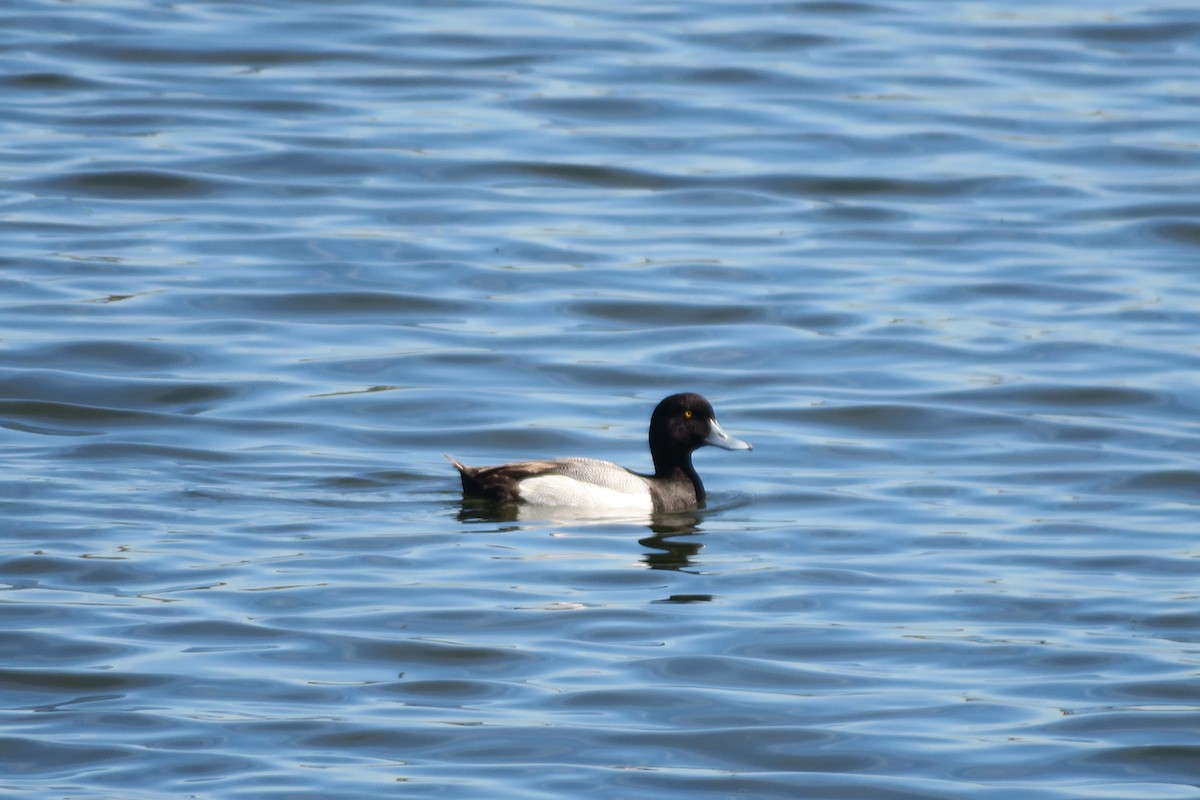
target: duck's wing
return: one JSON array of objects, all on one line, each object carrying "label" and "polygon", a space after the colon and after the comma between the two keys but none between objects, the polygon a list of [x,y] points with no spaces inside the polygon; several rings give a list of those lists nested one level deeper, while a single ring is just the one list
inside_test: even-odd
[{"label": "duck's wing", "polygon": [[521,491],[521,483],[530,479],[553,476],[623,494],[645,495],[648,489],[645,479],[611,462],[587,458],[570,458],[514,462],[500,465],[475,467],[464,465],[447,455],[448,460],[458,469],[462,477],[463,489],[466,494],[508,503],[528,500]]},{"label": "duck's wing", "polygon": [[493,466],[467,466],[449,456],[445,456],[460,472],[464,493],[468,495],[506,503],[512,503],[521,500],[519,485],[522,480],[542,475],[553,474],[558,462],[550,460],[515,462]]},{"label": "duck's wing", "polygon": [[550,463],[554,465],[553,469],[539,474],[560,475],[587,484],[618,492],[641,495],[647,492],[647,483],[645,478],[612,462],[589,458],[564,458],[542,463]]},{"label": "duck's wing", "polygon": [[607,514],[615,512],[650,513],[654,507],[653,489],[647,480],[611,462],[582,458],[555,459],[551,469],[520,480],[518,486],[519,498],[533,505],[577,508]]}]

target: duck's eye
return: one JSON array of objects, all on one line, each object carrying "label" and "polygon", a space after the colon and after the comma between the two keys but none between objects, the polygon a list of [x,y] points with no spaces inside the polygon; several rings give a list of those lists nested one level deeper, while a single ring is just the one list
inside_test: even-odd
[{"label": "duck's eye", "polygon": [[685,409],[683,412],[683,417],[686,419],[691,419],[694,415],[693,411],[689,409]]}]

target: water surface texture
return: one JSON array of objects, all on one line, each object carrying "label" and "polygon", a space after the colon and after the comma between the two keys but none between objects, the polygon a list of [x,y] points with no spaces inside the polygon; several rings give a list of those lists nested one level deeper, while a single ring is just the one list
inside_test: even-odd
[{"label": "water surface texture", "polygon": [[[0,511],[0,788],[23,798],[681,798],[1200,798],[1200,15],[1194,2],[582,2],[14,2],[0,10]],[[532,456],[591,455],[646,470],[645,422],[660,397],[689,389],[710,396],[727,431],[756,445],[752,453],[698,452],[709,507],[661,519],[513,519],[464,504],[446,453],[476,465]]]}]

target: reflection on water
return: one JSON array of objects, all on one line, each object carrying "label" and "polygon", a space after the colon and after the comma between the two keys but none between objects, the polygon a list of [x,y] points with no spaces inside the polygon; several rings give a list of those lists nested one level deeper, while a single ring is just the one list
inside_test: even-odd
[{"label": "reflection on water", "polygon": [[[521,526],[503,526],[498,530],[549,530],[566,525],[576,528],[617,525],[624,529],[636,526],[649,528],[653,535],[637,539],[638,543],[654,551],[643,554],[643,562],[652,569],[678,570],[689,567],[692,558],[704,545],[699,541],[686,539],[701,532],[701,512],[676,512],[668,514],[632,515],[625,510],[606,514],[592,509],[497,503],[471,497],[464,497],[456,518],[462,523],[506,523],[521,522]],[[627,530],[622,530],[621,535],[628,536]]]},{"label": "reflection on water", "polygon": [[693,526],[689,531],[672,527],[665,530],[655,527],[656,535],[640,539],[639,544],[654,551],[643,554],[642,561],[652,569],[681,570],[689,568],[693,558],[704,547],[701,542],[684,538],[700,532]]}]

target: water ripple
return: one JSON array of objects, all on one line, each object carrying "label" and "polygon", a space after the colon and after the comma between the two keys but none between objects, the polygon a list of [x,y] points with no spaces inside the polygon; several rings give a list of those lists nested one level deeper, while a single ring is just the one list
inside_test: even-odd
[{"label": "water ripple", "polygon": [[[671,3],[626,7],[522,2],[320,6],[55,5],[19,0],[2,17],[7,237],[0,249],[0,522],[5,787],[36,797],[377,797],[559,797],[1196,798],[1196,552],[1196,262],[1195,11],[1180,4],[1102,10],[1079,0],[926,8],[917,2]],[[703,511],[646,520],[499,513],[463,501],[444,452],[483,461],[589,454],[647,470],[646,418],[659,397],[689,388],[711,396],[726,428],[756,445],[744,459],[706,448],[695,457],[711,496]]]}]

